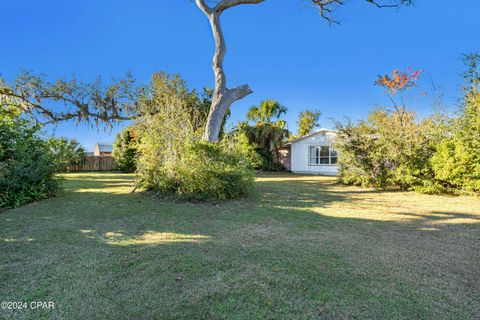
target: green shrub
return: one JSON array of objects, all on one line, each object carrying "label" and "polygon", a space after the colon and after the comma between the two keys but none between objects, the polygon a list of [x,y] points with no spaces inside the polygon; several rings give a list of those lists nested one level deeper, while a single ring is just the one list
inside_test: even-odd
[{"label": "green shrub", "polygon": [[47,141],[50,151],[53,155],[56,168],[57,172],[63,172],[67,171],[69,167],[73,165],[77,165],[81,164],[85,162],[85,155],[86,151],[82,145],[75,139],[59,138],[50,137]]},{"label": "green shrub", "polygon": [[[339,163],[340,167],[339,180],[343,183],[394,189],[413,190],[430,194],[436,194],[446,192],[455,192],[480,193],[480,54],[474,54],[464,57],[468,68],[465,74],[465,95],[460,115],[453,119],[438,113],[419,121],[414,113],[406,111],[405,107],[397,107],[394,112],[378,109],[371,113],[366,121],[361,121],[355,124],[350,123],[337,125],[339,132],[335,146],[340,153]],[[382,82],[392,82],[389,78],[382,77]]]},{"label": "green shrub", "polygon": [[27,142],[18,144],[13,157],[7,161],[5,166],[2,168],[0,176],[0,207],[15,207],[54,196],[60,189],[60,185],[59,181],[55,176],[55,166],[54,159],[48,151],[48,148],[42,140],[32,139]]},{"label": "green shrub", "polygon": [[117,167],[120,171],[125,172],[134,172],[136,169],[137,145],[137,138],[133,127],[127,127],[116,136],[113,146],[113,150],[112,155],[115,161]]},{"label": "green shrub", "polygon": [[21,119],[19,114],[12,114],[7,106],[3,105],[0,111],[0,207],[15,207],[23,205],[30,202],[52,197],[60,190],[60,185],[59,181],[55,176],[55,171],[56,167],[53,155],[50,151],[48,145],[37,136],[37,128],[32,126],[25,120]]},{"label": "green shrub", "polygon": [[356,123],[339,124],[335,145],[340,154],[339,161],[339,181],[346,184],[378,187],[376,188],[409,190],[425,188],[426,181],[432,181],[434,175],[430,160],[435,151],[435,147],[445,134],[443,118],[436,116],[419,121],[413,112],[389,112],[383,109],[377,109],[370,114],[368,120]]},{"label": "green shrub", "polygon": [[200,108],[194,108],[183,95],[175,90],[163,90],[165,85],[154,84],[157,82],[168,81],[168,78],[155,78],[150,91],[139,103],[149,106],[155,106],[155,112],[145,115],[134,124],[139,136],[137,169],[139,186],[163,195],[173,195],[182,199],[199,200],[224,200],[242,197],[247,195],[253,187],[254,179],[253,165],[258,161],[252,148],[244,135],[238,135],[226,137],[219,143],[209,143],[201,140],[202,133],[197,124],[198,113],[203,112]]},{"label": "green shrub", "polygon": [[151,162],[149,167],[140,167],[140,186],[164,195],[175,195],[180,198],[190,200],[222,200],[233,199],[247,196],[253,188],[254,180],[254,171],[251,166],[258,160],[245,137],[231,137],[223,140],[219,143],[212,143],[199,140],[187,140],[181,148],[182,151],[174,162],[162,163],[157,161]]},{"label": "green shrub", "polygon": [[279,171],[283,170],[283,166],[280,162],[277,150],[288,136],[289,131],[283,128],[284,122],[277,123],[260,123],[255,125],[251,125],[246,122],[239,123],[235,131],[239,134],[245,135],[248,139],[249,143],[253,146],[256,156],[260,160],[255,162],[255,169],[267,171]]},{"label": "green shrub", "polygon": [[176,188],[175,192],[182,198],[198,200],[222,200],[233,199],[247,196],[250,192],[253,186],[254,180],[254,173],[251,169],[251,165],[244,154],[248,148],[248,144],[234,143],[223,141],[220,144],[201,141],[187,143],[184,156],[171,171],[176,173],[173,175],[166,175],[166,178],[173,178]]},{"label": "green shrub", "polygon": [[444,186],[437,182],[428,180],[425,180],[423,184],[424,185],[418,185],[414,187],[413,188],[414,191],[421,193],[433,195],[434,194],[442,194],[447,192],[448,190]]},{"label": "green shrub", "polygon": [[476,89],[472,89],[466,96],[465,103],[460,116],[455,123],[452,136],[445,139],[437,146],[436,152],[431,161],[435,174],[435,179],[446,188],[475,193],[480,192],[480,90]]}]

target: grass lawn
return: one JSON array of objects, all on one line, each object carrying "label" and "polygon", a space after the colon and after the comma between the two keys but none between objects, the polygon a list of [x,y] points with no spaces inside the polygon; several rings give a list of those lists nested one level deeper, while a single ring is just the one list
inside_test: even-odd
[{"label": "grass lawn", "polygon": [[167,202],[141,193],[131,194],[133,176],[111,173],[65,174],[67,191],[63,196],[17,209],[0,212],[0,301],[54,301],[55,310],[0,311],[0,318],[31,319],[45,318],[62,319],[254,319],[258,318],[301,319],[480,319],[480,199],[468,197],[429,196],[406,192],[380,192],[368,189],[335,185],[335,178],[276,174],[259,175],[255,194],[249,199],[215,205]]}]

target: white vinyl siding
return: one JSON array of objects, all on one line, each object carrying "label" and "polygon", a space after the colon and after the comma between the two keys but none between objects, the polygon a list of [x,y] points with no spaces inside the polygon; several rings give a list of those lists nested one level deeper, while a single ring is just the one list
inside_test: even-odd
[{"label": "white vinyl siding", "polygon": [[333,140],[335,136],[334,132],[326,130],[323,130],[302,139],[300,139],[291,143],[291,171],[298,173],[306,173],[326,175],[338,175],[337,158],[337,152],[332,148]]}]

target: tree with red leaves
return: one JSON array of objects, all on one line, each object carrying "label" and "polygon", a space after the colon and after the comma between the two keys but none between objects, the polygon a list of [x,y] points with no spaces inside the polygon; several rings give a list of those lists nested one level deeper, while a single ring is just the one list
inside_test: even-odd
[{"label": "tree with red leaves", "polygon": [[[394,70],[391,76],[387,74],[383,75],[379,75],[377,80],[375,81],[375,85],[385,88],[386,92],[388,96],[392,102],[394,107],[397,112],[404,113],[406,109],[406,104],[404,96],[404,93],[409,89],[417,86],[417,82],[424,70],[411,71],[413,70],[409,67],[405,72],[400,71],[397,69]],[[397,100],[400,99],[400,102]]]}]

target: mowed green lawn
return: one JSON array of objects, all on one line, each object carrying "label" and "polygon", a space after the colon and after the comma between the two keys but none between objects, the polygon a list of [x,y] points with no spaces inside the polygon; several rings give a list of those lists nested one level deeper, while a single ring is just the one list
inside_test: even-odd
[{"label": "mowed green lawn", "polygon": [[258,176],[256,191],[249,199],[216,204],[175,203],[140,193],[131,194],[134,176],[110,173],[65,174],[67,191],[60,197],[12,210],[0,211],[0,301],[54,301],[54,310],[0,311],[0,318],[37,319],[259,319],[480,319],[480,199],[471,197],[429,196],[406,192],[386,192],[336,185],[334,178],[280,174],[263,174]]}]

